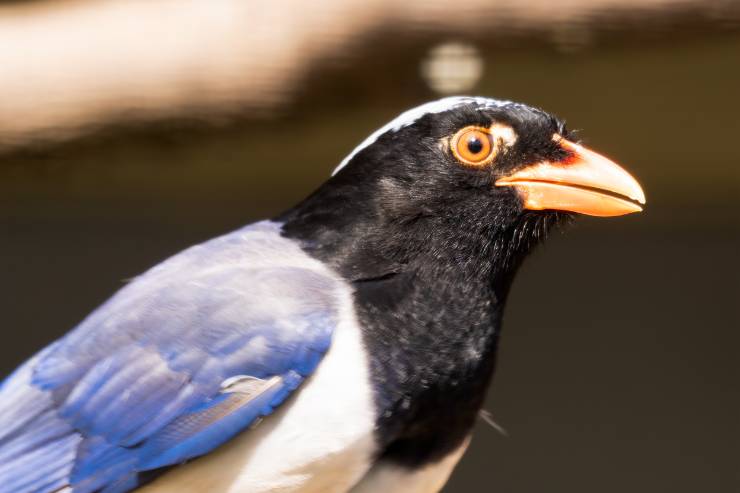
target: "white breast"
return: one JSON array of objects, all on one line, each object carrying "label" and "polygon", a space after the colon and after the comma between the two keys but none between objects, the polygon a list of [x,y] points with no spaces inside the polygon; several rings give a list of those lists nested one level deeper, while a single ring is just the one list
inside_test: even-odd
[{"label": "white breast", "polygon": [[361,333],[352,308],[351,295],[348,288],[343,303],[346,308],[335,331],[331,347],[314,374],[276,413],[265,418],[263,422],[210,454],[175,469],[141,490],[146,493],[197,492],[221,493],[302,492],[338,493],[347,491],[368,471],[377,448],[373,435],[375,416],[367,359],[362,344]]}]

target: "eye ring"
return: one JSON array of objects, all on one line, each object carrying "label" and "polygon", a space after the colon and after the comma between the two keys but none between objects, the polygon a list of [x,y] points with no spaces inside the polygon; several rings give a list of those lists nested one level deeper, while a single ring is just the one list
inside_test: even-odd
[{"label": "eye ring", "polygon": [[450,144],[451,150],[456,159],[464,165],[477,168],[485,166],[492,162],[496,154],[496,147],[492,136],[489,129],[475,126],[468,126],[458,131],[451,140]]}]

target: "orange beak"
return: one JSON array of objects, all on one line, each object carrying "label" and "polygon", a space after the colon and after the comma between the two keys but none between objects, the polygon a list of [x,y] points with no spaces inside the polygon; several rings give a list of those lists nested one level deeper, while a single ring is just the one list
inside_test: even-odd
[{"label": "orange beak", "polygon": [[640,204],[645,204],[645,195],[637,181],[616,163],[586,148],[555,135],[553,138],[570,154],[565,160],[557,162],[539,162],[500,179],[494,183],[498,186],[514,186],[524,201],[524,208],[532,210],[558,210],[575,212],[595,216],[616,216],[642,211]]}]

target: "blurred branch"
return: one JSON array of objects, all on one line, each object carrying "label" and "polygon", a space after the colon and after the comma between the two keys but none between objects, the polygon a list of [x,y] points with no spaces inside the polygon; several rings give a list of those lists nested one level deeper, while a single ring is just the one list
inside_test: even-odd
[{"label": "blurred branch", "polygon": [[723,16],[729,8],[726,2],[653,0],[499,0],[468,0],[461,2],[413,0],[340,0],[257,2],[238,0],[49,0],[0,6],[0,150],[43,140],[64,140],[112,123],[151,121],[196,115],[221,119],[237,113],[269,112],[290,101],[309,71],[318,61],[350,57],[354,49],[371,34],[392,27],[417,31],[438,30],[450,34],[484,33],[495,37],[497,27],[516,30],[557,31],[557,26],[580,22],[597,23],[617,12],[651,12],[640,18],[648,27],[658,13],[690,8],[710,16]]}]

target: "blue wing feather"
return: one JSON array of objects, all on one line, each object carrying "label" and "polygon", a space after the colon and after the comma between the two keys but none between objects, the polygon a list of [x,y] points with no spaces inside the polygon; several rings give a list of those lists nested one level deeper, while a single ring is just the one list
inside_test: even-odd
[{"label": "blue wing feather", "polygon": [[[127,491],[137,486],[139,473],[172,465],[208,453],[281,404],[316,367],[329,346],[338,315],[340,283],[319,263],[306,256],[295,243],[281,237],[278,224],[262,222],[180,253],[131,282],[62,339],[48,347],[14,373],[0,386],[0,493],[53,492],[66,485],[75,493]],[[224,391],[224,382],[237,375],[274,382],[249,398]]]}]

